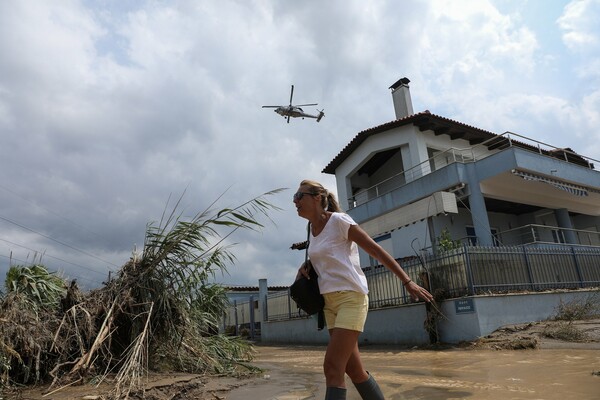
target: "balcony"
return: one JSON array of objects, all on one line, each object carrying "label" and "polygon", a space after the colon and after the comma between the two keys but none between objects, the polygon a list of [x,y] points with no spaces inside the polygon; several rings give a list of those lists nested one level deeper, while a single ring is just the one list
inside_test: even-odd
[{"label": "balcony", "polygon": [[[546,245],[560,245],[564,244],[586,246],[600,246],[600,232],[594,231],[572,229],[568,229],[560,227],[530,224],[498,233],[496,237],[500,245],[505,246],[512,246],[519,245],[540,247]],[[567,236],[577,237],[577,243],[569,243]],[[471,239],[471,244],[474,244]],[[567,234],[572,233],[572,235]]]},{"label": "balcony", "polygon": [[467,149],[451,148],[436,154],[427,160],[408,169],[397,173],[367,188],[362,189],[353,194],[347,201],[349,210],[359,206],[385,194],[403,187],[412,182],[443,168],[456,163],[464,164],[479,161],[508,148],[517,147],[550,159],[562,161],[594,170],[594,162],[598,163],[599,161],[589,157],[582,156],[569,149],[558,148],[554,146],[510,132],[504,133]]}]

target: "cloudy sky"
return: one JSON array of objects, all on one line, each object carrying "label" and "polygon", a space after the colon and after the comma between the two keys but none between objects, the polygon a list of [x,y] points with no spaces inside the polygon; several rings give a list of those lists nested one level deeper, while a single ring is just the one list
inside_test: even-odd
[{"label": "cloudy sky", "polygon": [[[229,284],[256,285],[259,278],[267,278],[271,286],[291,283],[303,254],[288,247],[304,238],[304,221],[297,216],[290,198],[302,178],[316,179],[335,190],[335,177],[320,172],[358,132],[395,119],[389,86],[401,77],[409,77],[414,111],[428,111],[497,133],[512,131],[558,147],[567,147],[599,161],[600,155],[600,0],[549,1],[533,0],[279,1],[275,0],[163,1],[105,0],[8,0],[0,2],[0,274],[3,278],[10,263],[27,264],[38,260],[89,288],[97,286],[128,259],[134,248],[141,249],[146,223],[158,221],[169,199],[181,196],[184,215],[202,211],[220,195],[219,208],[234,206],[266,191],[283,187],[291,189],[269,199],[282,208],[261,231],[235,234],[237,262],[218,281]],[[322,121],[293,119],[290,123],[261,105],[288,104],[291,83],[295,85],[294,103],[318,103],[326,112]]]}]

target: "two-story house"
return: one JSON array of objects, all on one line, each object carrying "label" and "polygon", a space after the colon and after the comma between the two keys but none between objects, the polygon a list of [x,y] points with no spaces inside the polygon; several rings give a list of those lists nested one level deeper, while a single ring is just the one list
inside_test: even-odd
[{"label": "two-story house", "polygon": [[[396,116],[395,120],[359,132],[325,168],[322,172],[335,175],[340,204],[368,233],[396,258],[406,257],[427,249],[434,252],[442,233],[464,243],[481,246],[521,245],[540,246],[555,243],[600,247],[600,173],[594,167],[599,161],[579,155],[569,148],[558,148],[512,133],[497,134],[424,111],[414,114],[407,78],[402,78],[390,87]],[[366,254],[361,254],[361,263],[365,266],[374,264]]]}]

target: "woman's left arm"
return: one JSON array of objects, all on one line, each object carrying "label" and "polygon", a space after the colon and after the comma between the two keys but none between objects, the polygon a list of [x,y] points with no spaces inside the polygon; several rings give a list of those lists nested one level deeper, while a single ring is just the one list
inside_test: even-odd
[{"label": "woman's left arm", "polygon": [[351,225],[348,231],[348,239],[353,241],[371,256],[377,260],[391,271],[400,279],[407,290],[414,299],[418,299],[420,298],[428,302],[433,301],[433,296],[424,288],[412,281],[408,275],[394,258],[378,244],[358,225]]}]

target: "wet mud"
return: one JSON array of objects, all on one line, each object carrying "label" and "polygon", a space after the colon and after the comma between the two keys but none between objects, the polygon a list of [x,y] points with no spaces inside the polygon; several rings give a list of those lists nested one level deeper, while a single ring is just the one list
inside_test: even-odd
[{"label": "wet mud", "polygon": [[[585,400],[600,399],[600,377],[595,372],[600,371],[600,351],[595,349],[589,350],[569,349],[523,350],[467,350],[463,349],[429,350],[383,348],[367,347],[360,348],[364,364],[378,381],[386,398],[394,400],[415,399],[442,400],[458,399],[547,400]],[[282,400],[323,399],[325,392],[325,384],[321,366],[325,347],[257,346],[258,353],[254,364],[264,369],[263,376],[233,390],[225,397],[229,400],[271,399]],[[359,395],[348,380],[348,400],[360,400]]]}]

